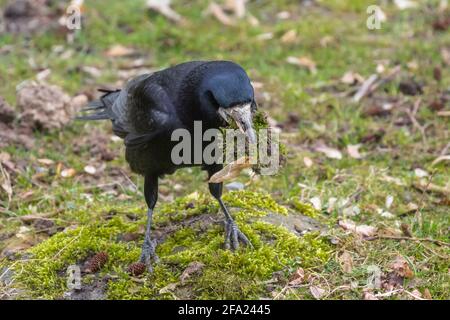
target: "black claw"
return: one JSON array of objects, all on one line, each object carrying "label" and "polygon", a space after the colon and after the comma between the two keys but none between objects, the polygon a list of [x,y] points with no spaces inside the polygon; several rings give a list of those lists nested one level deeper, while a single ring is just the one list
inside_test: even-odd
[{"label": "black claw", "polygon": [[245,245],[251,248],[253,248],[252,244],[251,243],[245,235],[241,232],[233,220],[229,220],[225,222],[225,249],[229,250],[230,249],[235,250],[239,249],[239,245],[240,246],[239,242],[241,242]]}]

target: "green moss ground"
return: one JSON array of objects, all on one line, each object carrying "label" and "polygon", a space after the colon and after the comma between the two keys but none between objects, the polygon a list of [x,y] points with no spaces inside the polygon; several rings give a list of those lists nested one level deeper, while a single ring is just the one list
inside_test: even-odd
[{"label": "green moss ground", "polygon": [[[285,289],[286,281],[266,283],[279,269],[288,277],[300,266],[314,279],[314,284],[326,289],[328,299],[361,299],[366,288],[369,266],[378,266],[386,276],[396,256],[404,257],[414,272],[414,279],[405,279],[403,286],[408,290],[429,291],[433,299],[449,299],[448,247],[428,242],[385,240],[364,241],[336,226],[343,213],[340,209],[326,210],[329,198],[348,199],[361,210],[359,215],[348,217],[355,222],[390,230],[399,230],[401,224],[408,225],[413,236],[449,242],[448,196],[433,192],[423,192],[412,186],[418,179],[413,171],[418,168],[428,171],[432,184],[449,187],[450,173],[448,162],[432,163],[444,151],[450,140],[450,122],[428,106],[450,88],[450,74],[440,52],[445,48],[449,49],[450,33],[434,31],[431,24],[437,17],[438,0],[421,1],[420,9],[399,11],[391,2],[380,2],[388,18],[379,31],[366,29],[366,7],[374,1],[323,0],[308,8],[292,0],[250,1],[246,8],[260,21],[255,27],[245,19],[233,27],[225,27],[213,18],[202,14],[209,1],[174,0],[174,9],[187,18],[189,24],[180,28],[161,16],[141,10],[145,1],[87,1],[85,21],[73,44],[67,44],[61,33],[49,32],[31,38],[0,35],[0,95],[14,106],[16,85],[48,67],[52,72],[47,81],[61,86],[71,94],[91,91],[97,87],[118,82],[120,70],[134,58],[106,58],[104,52],[115,44],[133,47],[151,68],[159,68],[194,59],[228,59],[243,64],[253,80],[262,84],[259,93],[266,93],[261,108],[282,125],[293,112],[301,120],[284,131],[281,137],[287,151],[287,166],[276,176],[256,178],[247,189],[251,192],[237,197],[227,192],[226,200],[238,208],[235,212],[239,225],[255,244],[254,252],[244,249],[234,254],[220,250],[223,228],[216,222],[199,233],[197,224],[173,233],[158,248],[162,260],[152,275],[136,280],[125,274],[126,266],[137,259],[142,238],[130,243],[118,242],[115,236],[128,232],[142,232],[145,207],[142,195],[142,178],[131,174],[123,158],[123,144],[109,140],[111,129],[108,123],[72,123],[60,132],[36,133],[33,150],[12,146],[0,151],[10,153],[13,163],[25,162],[24,168],[12,175],[13,195],[12,201],[0,190],[0,251],[12,244],[11,240],[25,225],[28,229],[22,236],[41,236],[29,250],[19,250],[20,262],[0,257],[0,271],[12,266],[17,276],[12,284],[0,284],[0,297],[57,298],[66,290],[63,272],[68,265],[82,261],[95,251],[106,250],[111,259],[98,275],[86,277],[87,283],[106,275],[112,276],[108,289],[108,298],[243,298],[312,299],[308,285]],[[394,108],[389,115],[382,117],[366,116],[364,110],[376,102],[371,97],[356,103],[341,93],[350,90],[338,80],[350,69],[368,78],[381,62],[389,68],[400,64],[403,73],[377,91],[375,98],[403,99],[405,107],[411,108],[419,97],[403,96],[398,89],[399,81],[414,78],[425,85],[416,119],[426,130],[426,141],[407,117],[404,107]],[[209,198],[205,176],[196,169],[186,169],[162,180],[160,199],[155,216],[157,229],[197,216],[218,215],[217,205]],[[302,238],[294,238],[283,229],[265,224],[258,218],[275,203],[295,212],[303,212],[330,227],[323,236],[311,233]],[[82,172],[87,163],[101,166],[93,150],[97,135],[106,137],[108,149],[117,153],[117,157],[106,165],[103,173],[93,177]],[[51,220],[62,230],[51,237],[22,222],[21,217],[30,214],[52,214]],[[204,271],[184,285],[166,286],[178,282],[181,273],[193,260],[205,263]],[[288,56],[307,56],[317,63],[317,74],[285,62]],[[343,151],[343,160],[330,159],[313,149],[318,140]],[[345,154],[346,145],[360,144],[364,159],[354,159]],[[346,273],[339,258],[343,252],[348,252],[353,259],[353,269]],[[57,171],[58,162],[65,168],[74,168],[78,173],[70,179],[61,178]],[[314,211],[304,205],[312,196],[321,198],[324,210]],[[280,39],[288,30],[296,30],[299,38],[293,44],[282,43]],[[79,66],[93,66],[103,72],[96,80],[80,70]],[[392,196],[391,218],[382,217],[376,209],[384,209],[387,196]],[[73,51],[71,59],[64,59],[57,47]],[[381,130],[383,134],[377,142],[363,142]],[[291,11],[291,17],[285,20],[276,17],[279,11]],[[56,164],[48,166],[37,163],[41,158],[52,159]],[[417,203],[419,210],[405,214],[409,203]],[[272,32],[272,39],[262,40],[258,35]],[[75,144],[84,139],[85,145],[75,152]],[[435,68],[442,70],[439,81],[434,78]],[[314,161],[311,167],[305,166],[305,156]],[[24,289],[18,296],[12,293],[17,288]],[[244,175],[237,180],[245,183],[249,179]],[[264,211],[256,207],[263,200]],[[173,252],[174,247],[190,249]],[[105,187],[115,181],[115,186]]]},{"label": "green moss ground", "polygon": [[[243,248],[236,252],[231,252],[223,249],[223,228],[217,224],[211,225],[206,232],[201,232],[196,225],[185,227],[171,233],[157,249],[161,261],[155,265],[153,274],[147,275],[138,283],[132,281],[126,271],[128,265],[138,260],[140,252],[140,241],[131,243],[116,241],[121,234],[135,232],[146,223],[143,215],[139,213],[139,220],[131,222],[124,214],[119,213],[111,219],[84,224],[72,230],[62,232],[29,250],[27,259],[14,265],[12,269],[16,274],[15,279],[20,284],[25,296],[50,299],[61,298],[67,289],[66,269],[71,265],[79,264],[93,253],[103,251],[108,253],[109,261],[97,276],[114,275],[108,284],[107,297],[111,299],[161,299],[175,297],[181,292],[184,298],[213,298],[218,299],[259,298],[267,294],[264,282],[271,279],[273,272],[292,269],[299,266],[308,267],[323,265],[330,256],[331,246],[317,234],[309,234],[301,239],[283,228],[250,218],[273,212],[286,215],[287,209],[278,205],[270,196],[247,192],[234,192],[228,194],[225,200],[234,208],[240,209],[236,213],[238,225],[249,238],[254,246],[254,250]],[[186,218],[205,214],[205,206],[216,215],[218,209],[208,203],[214,200],[200,198],[192,201],[192,197],[185,197],[169,205],[164,205],[155,220],[155,230],[167,224],[173,225],[178,221],[181,213]],[[191,262],[202,262],[205,266],[201,275],[181,284],[179,277]],[[181,286],[165,293],[163,289],[172,284]],[[87,275],[83,281],[88,283],[93,281],[93,276]],[[194,209],[185,209],[185,200],[192,204]],[[262,241],[271,238],[270,242]]]}]

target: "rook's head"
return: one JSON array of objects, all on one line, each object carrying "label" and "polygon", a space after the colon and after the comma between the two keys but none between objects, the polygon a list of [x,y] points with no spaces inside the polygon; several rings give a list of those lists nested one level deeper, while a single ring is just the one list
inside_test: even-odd
[{"label": "rook's head", "polygon": [[247,137],[250,143],[256,143],[256,136],[252,124],[252,112],[256,110],[256,105],[254,97],[254,91],[249,78],[243,69],[236,64],[230,63],[229,67],[223,67],[215,69],[213,68],[206,73],[201,87],[202,91],[201,106],[204,111],[216,118],[218,123],[229,122],[235,122],[238,127]]}]

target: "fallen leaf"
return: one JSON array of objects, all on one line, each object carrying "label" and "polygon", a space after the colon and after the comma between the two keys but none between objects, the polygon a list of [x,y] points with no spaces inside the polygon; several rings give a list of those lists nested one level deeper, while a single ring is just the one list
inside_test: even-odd
[{"label": "fallen leaf", "polygon": [[234,14],[238,19],[243,18],[246,14],[246,8],[245,3],[246,5],[247,0],[227,0],[225,4],[226,8],[234,12]]},{"label": "fallen leaf", "polygon": [[366,291],[363,294],[363,300],[379,300],[372,292]]},{"label": "fallen leaf", "polygon": [[291,277],[289,281],[289,285],[294,286],[299,285],[303,283],[305,278],[305,272],[303,268],[298,268],[295,272]]},{"label": "fallen leaf", "polygon": [[131,48],[129,48],[119,44],[120,45],[115,45],[110,48],[106,53],[106,56],[114,58],[119,57],[129,56],[134,54],[135,52],[135,50]]},{"label": "fallen leaf", "polygon": [[360,206],[355,205],[354,206],[350,206],[343,209],[342,214],[347,217],[350,216],[354,216],[359,215],[361,211],[359,207]]},{"label": "fallen leaf", "polygon": [[171,3],[171,0],[148,0],[147,3],[147,8],[154,11],[159,13],[169,19],[177,23],[183,23],[184,21],[183,17],[175,11],[170,7]]},{"label": "fallen leaf", "polygon": [[178,283],[171,283],[169,284],[161,289],[160,289],[159,293],[162,294],[171,293],[175,290],[178,285]]},{"label": "fallen leaf", "polygon": [[413,236],[409,225],[405,223],[402,223],[400,226],[400,228],[402,232],[403,235],[407,237],[411,237]]},{"label": "fallen leaf", "polygon": [[415,8],[418,6],[416,2],[409,0],[394,0],[395,5],[401,10],[409,9],[414,8]]},{"label": "fallen leaf", "polygon": [[87,173],[91,175],[95,175],[97,171],[97,170],[94,166],[90,165],[88,165],[84,167],[84,171]]},{"label": "fallen leaf", "polygon": [[260,25],[260,23],[258,19],[252,15],[251,14],[247,14],[247,19],[251,26],[256,27]]},{"label": "fallen leaf", "polygon": [[443,62],[447,65],[450,66],[450,49],[444,48],[442,48],[441,51],[440,51]]},{"label": "fallen leaf", "polygon": [[334,197],[332,197],[328,199],[328,206],[327,211],[330,215],[333,212],[336,207],[336,206],[338,199]]},{"label": "fallen leaf", "polygon": [[347,151],[350,156],[351,157],[355,159],[361,159],[364,157],[360,154],[359,149],[361,146],[361,144],[356,144],[358,145],[347,145]]},{"label": "fallen leaf", "polygon": [[385,206],[387,209],[391,208],[392,204],[393,204],[394,198],[392,195],[388,195],[386,198],[385,202]]},{"label": "fallen leaf", "polygon": [[83,66],[82,65],[81,70],[89,76],[93,78],[98,78],[102,76],[102,71],[99,69],[95,67],[91,66]]},{"label": "fallen leaf", "polygon": [[409,265],[409,264],[405,258],[401,256],[397,256],[390,266],[393,271],[399,276],[403,278],[412,278],[414,277],[414,273],[411,269]]},{"label": "fallen leaf", "polygon": [[308,69],[312,75],[317,73],[317,69],[316,64],[311,58],[307,57],[296,57],[290,56],[285,60],[290,64],[292,64],[300,67],[304,67]]},{"label": "fallen leaf", "polygon": [[428,300],[432,300],[432,296],[428,288],[425,288],[423,293],[423,297]]},{"label": "fallen leaf", "polygon": [[314,164],[312,160],[310,160],[312,159],[308,157],[304,157],[303,160],[304,163],[307,168],[313,167],[311,166]]},{"label": "fallen leaf", "polygon": [[342,270],[346,273],[351,273],[353,269],[353,260],[351,255],[348,251],[344,251],[342,255],[340,255],[338,259],[341,264]]},{"label": "fallen leaf", "polygon": [[419,178],[429,177],[427,176],[429,176],[428,172],[427,172],[424,170],[419,168],[415,168],[417,169],[414,169],[415,176]]},{"label": "fallen leaf", "polygon": [[365,80],[361,75],[352,71],[348,71],[342,76],[341,81],[342,83],[350,85],[354,85],[359,83],[363,83]]},{"label": "fallen leaf", "polygon": [[51,72],[51,70],[50,69],[46,69],[42,71],[41,71],[36,75],[36,79],[41,82],[48,78],[50,76]]},{"label": "fallen leaf", "polygon": [[343,158],[342,153],[338,150],[327,146],[323,144],[319,144],[315,149],[315,151],[320,152],[324,154],[329,158],[333,159],[337,159],[339,160]]},{"label": "fallen leaf", "polygon": [[294,29],[292,29],[283,34],[283,35],[280,40],[284,44],[291,44],[296,42],[297,40],[297,31]]},{"label": "fallen leaf", "polygon": [[364,237],[370,237],[375,235],[378,229],[372,226],[364,225],[359,225],[357,226],[354,222],[347,220],[339,220],[338,224],[343,228],[346,230],[354,232]]},{"label": "fallen leaf", "polygon": [[310,199],[309,200],[309,201],[313,206],[316,210],[320,210],[322,209],[322,205],[321,200],[319,197],[314,197]]},{"label": "fallen leaf", "polygon": [[71,168],[67,168],[69,169],[63,169],[60,174],[62,178],[68,178],[73,177],[76,173],[75,169]]},{"label": "fallen leaf", "polygon": [[200,273],[202,269],[203,269],[205,265],[201,262],[193,261],[195,262],[191,262],[186,269],[185,269],[180,277],[180,281],[182,285],[184,285],[187,279],[191,277],[192,275]]},{"label": "fallen leaf", "polygon": [[323,297],[325,294],[326,292],[327,291],[317,286],[310,286],[309,289],[311,293],[315,299],[319,299]]},{"label": "fallen leaf", "polygon": [[291,17],[291,13],[288,11],[281,11],[276,14],[276,17],[281,20],[286,20],[290,18]]},{"label": "fallen leaf", "polygon": [[227,14],[225,12],[221,6],[214,2],[211,2],[207,10],[210,13],[215,17],[218,21],[227,26],[234,26],[237,22],[231,17]]},{"label": "fallen leaf", "polygon": [[55,161],[50,159],[37,159],[38,162],[43,165],[49,166],[54,165]]},{"label": "fallen leaf", "polygon": [[232,162],[227,165],[221,170],[210,177],[209,182],[210,183],[220,183],[229,180],[231,180],[239,176],[240,172],[245,169],[252,167],[252,165],[249,160],[249,158],[245,156],[233,162]]},{"label": "fallen leaf", "polygon": [[411,202],[407,204],[405,210],[401,213],[403,214],[407,214],[412,212],[416,212],[419,208],[420,207],[416,204]]},{"label": "fallen leaf", "polygon": [[323,47],[328,47],[329,45],[330,44],[334,42],[336,40],[333,37],[328,35],[329,36],[324,36],[324,37],[320,39],[320,45]]},{"label": "fallen leaf", "polygon": [[272,32],[269,32],[260,34],[256,37],[257,39],[257,40],[261,41],[265,41],[273,39],[274,36]]}]

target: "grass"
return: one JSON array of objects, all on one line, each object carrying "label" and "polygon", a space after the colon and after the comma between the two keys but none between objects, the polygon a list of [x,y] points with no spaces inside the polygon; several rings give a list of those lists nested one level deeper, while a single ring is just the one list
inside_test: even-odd
[{"label": "grass", "polygon": [[[320,197],[325,208],[314,217],[331,227],[327,235],[339,238],[329,259],[315,268],[304,266],[317,284],[327,289],[327,299],[361,299],[365,290],[368,266],[375,265],[387,274],[393,259],[398,255],[407,258],[416,275],[413,280],[405,280],[404,287],[423,291],[427,288],[434,299],[449,299],[448,248],[425,242],[382,240],[364,241],[336,227],[336,222],[342,218],[342,210],[326,210],[329,198],[346,199],[360,208],[360,215],[348,217],[359,224],[367,224],[386,229],[399,229],[401,223],[408,225],[414,237],[434,239],[449,242],[448,197],[433,193],[425,193],[411,186],[417,179],[413,171],[418,167],[430,173],[432,183],[448,188],[450,173],[445,161],[433,167],[431,162],[438,157],[450,140],[448,118],[440,117],[427,106],[450,87],[449,69],[444,66],[440,52],[450,41],[450,33],[433,31],[431,26],[438,1],[429,1],[419,9],[399,11],[393,4],[382,7],[388,17],[381,30],[370,31],[365,26],[367,15],[365,10],[372,1],[321,1],[310,7],[299,5],[297,1],[251,1],[246,8],[260,21],[257,27],[244,20],[233,27],[225,27],[213,18],[202,14],[209,1],[175,1],[174,8],[190,22],[183,28],[156,14],[142,11],[144,1],[113,1],[87,1],[86,19],[73,44],[67,44],[62,34],[49,32],[28,38],[5,35],[0,36],[0,48],[11,47],[7,53],[0,55],[0,95],[14,105],[16,84],[34,78],[38,70],[49,68],[52,72],[47,81],[61,86],[71,94],[89,91],[98,86],[117,83],[119,70],[130,61],[126,58],[105,58],[104,52],[113,45],[120,44],[135,48],[151,68],[161,68],[189,60],[206,59],[224,59],[236,61],[245,67],[253,80],[263,84],[261,91],[271,96],[260,104],[279,123],[286,121],[288,113],[295,113],[301,120],[281,136],[288,149],[288,165],[275,177],[259,177],[249,188],[255,192],[267,191],[278,203],[296,208],[313,197]],[[15,162],[26,161],[26,169],[14,178],[14,195],[11,202],[0,192],[0,221],[1,233],[16,233],[22,225],[19,216],[38,213],[57,213],[55,220],[61,228],[72,226],[104,226],[96,222],[109,210],[145,212],[141,193],[134,190],[132,184],[142,187],[142,178],[131,174],[122,156],[106,164],[105,175],[94,179],[82,173],[84,165],[95,160],[89,145],[76,154],[72,143],[98,128],[100,133],[111,135],[110,124],[72,123],[61,132],[36,133],[35,147],[29,151],[14,147],[5,148]],[[421,106],[415,118],[426,128],[426,144],[419,130],[410,124],[398,124],[399,119],[407,118],[403,108],[395,108],[388,117],[368,117],[363,111],[375,102],[370,97],[358,103],[338,94],[349,89],[338,81],[349,70],[368,78],[383,61],[389,69],[398,64],[402,66],[402,75],[376,92],[376,96],[404,99],[406,107],[412,107],[419,97],[404,97],[398,90],[399,81],[412,77],[425,83]],[[212,288],[209,280],[216,275],[213,269],[207,269],[193,296],[197,298],[253,298],[268,295],[253,280],[270,280],[269,272],[250,279],[251,272],[241,275],[231,268]],[[155,217],[172,198],[199,190],[199,194],[208,194],[203,174],[191,169],[180,171],[160,182],[163,195]],[[319,141],[340,149],[359,143],[380,130],[385,132],[379,143],[362,143],[363,159],[354,159],[345,154],[343,160],[334,160],[314,151],[313,146]],[[159,288],[149,287],[147,282],[142,287],[124,278],[112,286],[111,298],[158,297]],[[47,158],[79,172],[73,179],[63,179],[57,174],[55,165],[48,168],[44,177],[36,184],[37,159]],[[317,63],[318,74],[286,63],[287,56],[307,56]],[[308,286],[282,291],[283,285],[272,290],[283,293],[276,298],[297,299],[312,298]],[[174,281],[188,261],[194,261],[197,257],[188,257],[175,271],[159,270],[158,276]],[[338,258],[344,252],[350,252],[354,266],[350,273],[344,272]],[[376,209],[384,209],[387,196],[393,196],[392,218],[382,217]],[[115,194],[94,186],[120,179],[121,185]],[[295,43],[285,44],[280,41],[281,36],[294,28],[299,36]],[[103,72],[99,78],[91,79],[79,66],[94,66]],[[125,252],[117,257],[117,261],[131,262],[138,251]],[[108,147],[121,155],[124,149],[120,142],[108,141]],[[243,291],[226,292],[227,281],[242,285]],[[419,206],[417,212],[402,214],[411,201]],[[64,59],[56,47],[74,51],[70,59]],[[276,14],[283,10],[291,12],[291,19],[278,20]],[[442,78],[439,82],[432,77],[436,66],[442,69]],[[273,39],[261,40],[257,35],[273,32]],[[30,292],[33,297],[56,297],[42,292]],[[132,183],[117,175],[117,169],[131,177]],[[187,238],[197,247],[209,239],[198,240]],[[308,168],[304,163],[304,157],[312,158],[314,164]],[[61,293],[65,287],[58,281],[56,292]],[[219,255],[214,262],[221,264],[225,256]],[[11,263],[3,258],[0,263],[7,266]],[[0,249],[8,245],[7,240],[0,243]],[[403,181],[401,186],[388,176]],[[107,272],[116,271],[113,266],[108,266]],[[216,209],[206,204],[205,211]],[[159,298],[172,298],[170,293]],[[210,230],[216,238],[218,230]],[[119,200],[117,194],[127,195]]]}]

